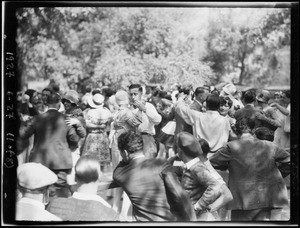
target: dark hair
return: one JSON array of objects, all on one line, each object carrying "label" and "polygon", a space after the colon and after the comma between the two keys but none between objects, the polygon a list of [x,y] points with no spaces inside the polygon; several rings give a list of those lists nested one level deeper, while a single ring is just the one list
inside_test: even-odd
[{"label": "dark hair", "polygon": [[226,104],[228,104],[229,108],[231,108],[233,104],[233,101],[228,97],[226,97],[220,96],[220,106],[222,106]]},{"label": "dark hair", "polygon": [[236,132],[240,135],[245,132],[248,132],[253,130],[255,125],[255,123],[253,119],[244,117],[245,118],[238,119],[235,124]]},{"label": "dark hair", "polygon": [[286,97],[290,99],[290,90],[285,91],[282,93],[284,93]]},{"label": "dark hair", "polygon": [[207,142],[208,141],[202,138],[200,138],[199,140],[199,144],[200,143],[203,154],[207,155],[210,151],[209,143]]},{"label": "dark hair", "polygon": [[48,92],[52,93],[52,90],[49,88],[47,87],[43,89],[42,92],[43,93],[45,91],[50,91]]},{"label": "dark hair", "polygon": [[60,103],[61,99],[60,95],[54,92],[55,93],[51,93],[47,98],[47,104],[56,104]]},{"label": "dark hair", "polygon": [[96,182],[99,178],[100,173],[101,173],[100,169],[100,165],[97,159],[96,158],[89,155],[85,155],[80,157],[75,166],[75,179],[83,183],[87,183]]},{"label": "dark hair", "polygon": [[110,88],[105,88],[101,91],[104,93],[105,97],[109,97],[108,98],[112,96],[115,92]]},{"label": "dark hair", "polygon": [[60,90],[60,89],[59,85],[55,84],[54,84],[52,88],[54,92],[59,92]]},{"label": "dark hair", "polygon": [[184,86],[179,89],[179,93],[183,93],[187,95],[190,94],[191,88],[190,86]]},{"label": "dark hair", "polygon": [[138,88],[140,92],[143,92],[143,89],[141,85],[139,84],[132,84],[129,86],[129,90],[133,89]]},{"label": "dark hair", "polygon": [[133,153],[138,151],[143,150],[143,140],[141,134],[137,133],[133,131],[129,131],[121,134],[118,138],[118,146],[121,151],[127,150],[126,151],[129,153]]},{"label": "dark hair", "polygon": [[87,86],[85,90],[88,94],[89,93],[92,91],[92,88],[88,86],[88,88]]},{"label": "dark hair", "polygon": [[218,95],[220,95],[220,91],[218,89],[214,88],[211,92],[211,94],[216,95],[220,96]]},{"label": "dark hair", "polygon": [[253,90],[249,90],[245,92],[244,96],[244,100],[246,104],[248,104],[254,102],[256,99],[256,92]]},{"label": "dark hair", "polygon": [[274,138],[274,136],[268,128],[264,127],[260,127],[256,129],[254,133],[257,138],[261,140],[265,140],[273,142]]},{"label": "dark hair", "polygon": [[199,94],[202,94],[206,92],[204,91],[210,91],[206,88],[202,87],[197,87],[194,92],[192,98],[193,99],[195,99],[193,98]]},{"label": "dark hair", "polygon": [[101,91],[99,89],[95,89],[92,91],[92,95],[99,94],[101,94]]},{"label": "dark hair", "polygon": [[211,94],[207,96],[206,101],[206,105],[208,110],[212,110],[215,111],[219,110],[220,106],[220,100],[219,96],[214,94]]}]

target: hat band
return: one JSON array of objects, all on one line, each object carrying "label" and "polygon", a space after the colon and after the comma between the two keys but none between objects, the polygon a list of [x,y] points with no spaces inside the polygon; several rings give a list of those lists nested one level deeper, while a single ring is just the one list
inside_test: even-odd
[{"label": "hat band", "polygon": [[104,102],[101,102],[101,103],[94,100],[93,101],[96,105],[100,105]]}]

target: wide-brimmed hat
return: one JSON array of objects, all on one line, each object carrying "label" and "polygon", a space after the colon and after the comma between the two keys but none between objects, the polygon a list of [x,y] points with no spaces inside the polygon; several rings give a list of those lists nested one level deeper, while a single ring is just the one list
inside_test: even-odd
[{"label": "wide-brimmed hat", "polygon": [[77,91],[73,90],[69,90],[69,92],[68,90],[64,96],[63,95],[62,101],[63,103],[66,99],[67,100],[71,103],[78,105],[79,101],[79,93],[78,95]]},{"label": "wide-brimmed hat", "polygon": [[233,94],[237,91],[236,86],[231,83],[228,84],[223,87],[223,90],[226,94],[231,95],[235,95]]},{"label": "wide-brimmed hat", "polygon": [[118,105],[129,104],[129,97],[127,92],[123,90],[119,90],[121,91],[117,91],[117,93],[115,95],[115,100]]},{"label": "wide-brimmed hat", "polygon": [[270,92],[266,90],[262,90],[256,97],[256,100],[261,102],[264,103],[268,103],[268,102],[270,99]]},{"label": "wide-brimmed hat", "polygon": [[40,163],[35,163],[31,162],[29,163],[25,163],[18,166],[17,171],[17,176],[19,185],[24,188],[31,190],[39,189],[53,184],[57,182],[58,178],[57,175],[48,168]]},{"label": "wide-brimmed hat", "polygon": [[93,96],[88,98],[88,103],[90,107],[94,108],[98,108],[103,106],[104,99],[105,99],[103,95],[96,93],[98,94],[93,95]]},{"label": "wide-brimmed hat", "polygon": [[183,151],[183,153],[191,157],[194,157],[201,156],[203,153],[201,146],[199,142],[196,138],[196,137],[191,134],[187,132],[179,132],[181,133],[177,134],[176,139],[177,146]]}]

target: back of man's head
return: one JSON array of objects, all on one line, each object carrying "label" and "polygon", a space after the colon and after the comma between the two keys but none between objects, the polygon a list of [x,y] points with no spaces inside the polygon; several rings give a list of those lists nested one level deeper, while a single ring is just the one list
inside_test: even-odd
[{"label": "back of man's head", "polygon": [[196,138],[192,134],[183,131],[176,135],[175,141],[176,145],[176,148],[179,148],[185,155],[186,156],[190,158],[194,158],[202,155],[203,152],[202,151],[201,146]]},{"label": "back of man's head", "polygon": [[235,125],[237,133],[240,135],[244,133],[250,133],[254,128],[255,124],[254,120],[250,118],[245,117],[237,120]]},{"label": "back of man's head", "polygon": [[52,107],[56,107],[61,101],[61,99],[60,95],[54,92],[52,92],[47,98],[47,102],[48,106]]},{"label": "back of man's head", "polygon": [[217,111],[219,110],[220,106],[220,100],[219,96],[214,94],[211,94],[207,96],[206,101],[206,106],[208,110]]},{"label": "back of man's head", "polygon": [[249,90],[245,92],[244,96],[244,100],[246,104],[248,104],[252,103],[256,101],[256,92],[253,90]]},{"label": "back of man's head", "polygon": [[207,157],[207,155],[210,151],[209,143],[204,139],[202,138],[198,140],[201,146],[202,151],[204,156]]},{"label": "back of man's head", "polygon": [[75,178],[77,182],[82,183],[89,183],[98,181],[99,178],[101,174],[100,167],[100,165],[97,159],[91,156],[89,156],[85,155],[80,157],[75,166]]},{"label": "back of man's head", "polygon": [[143,149],[143,140],[141,134],[137,133],[133,131],[129,131],[121,134],[118,138],[118,146],[121,151],[126,151],[131,154],[137,152],[142,151]]}]

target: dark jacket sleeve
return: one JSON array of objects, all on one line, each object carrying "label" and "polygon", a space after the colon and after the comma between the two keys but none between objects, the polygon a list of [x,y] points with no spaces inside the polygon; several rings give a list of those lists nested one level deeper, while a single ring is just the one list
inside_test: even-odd
[{"label": "dark jacket sleeve", "polygon": [[164,182],[165,187],[167,196],[167,199],[171,209],[171,212],[177,217],[178,221],[196,221],[196,216],[190,199],[188,194],[182,187],[179,181],[177,176],[173,171],[171,166],[167,166],[161,173],[160,175]]},{"label": "dark jacket sleeve", "polygon": [[277,165],[277,166],[281,173],[283,177],[284,178],[290,174],[290,153],[283,149],[278,147],[276,147],[275,152],[275,161]]}]

